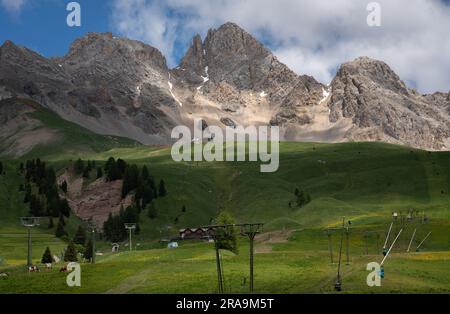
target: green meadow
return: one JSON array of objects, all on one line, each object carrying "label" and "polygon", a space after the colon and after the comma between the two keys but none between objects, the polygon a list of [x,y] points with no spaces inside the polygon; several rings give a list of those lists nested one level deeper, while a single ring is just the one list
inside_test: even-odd
[{"label": "green meadow", "polygon": [[[18,188],[23,180],[17,173],[18,160],[3,160],[7,172],[0,177],[0,270],[9,273],[8,279],[0,279],[0,293],[217,293],[217,278],[213,243],[181,242],[179,249],[167,249],[159,242],[163,226],[171,225],[171,236],[176,236],[179,228],[206,226],[221,210],[230,211],[238,223],[264,222],[264,233],[257,238],[255,250],[255,293],[334,293],[342,220],[351,221],[348,266],[345,236],[342,254],[343,293],[450,293],[450,152],[427,152],[400,146],[376,143],[346,143],[340,144],[280,143],[280,169],[274,173],[260,173],[259,162],[172,162],[169,148],[151,148],[123,142],[122,147],[109,149],[109,140],[98,138],[107,148],[97,150],[89,149],[74,156],[69,148],[58,152],[49,147],[39,147],[23,158],[37,157],[49,161],[59,172],[80,155],[86,160],[96,160],[100,165],[110,157],[123,158],[130,164],[146,165],[156,180],[165,179],[168,196],[156,200],[158,218],[151,220],[142,212],[140,233],[132,238],[138,249],[130,252],[111,253],[111,244],[98,240],[98,256],[96,265],[82,264],[82,287],[70,288],[66,285],[64,273],[59,273],[59,264],[53,269],[31,274],[26,271],[26,230],[20,226],[19,218],[28,212]],[[382,261],[381,251],[394,211],[406,215],[409,209],[414,209],[414,217],[407,225],[385,264],[386,275],[381,287],[369,288],[366,283],[368,263]],[[248,293],[248,239],[239,238],[239,254],[222,251],[225,293]],[[53,236],[55,229],[48,229],[45,223],[33,231],[33,260],[38,262],[47,245],[57,255],[67,244]],[[303,208],[296,207],[295,188],[308,192],[313,200]],[[333,264],[331,263],[326,228],[337,228],[332,235]],[[72,215],[67,228],[71,237],[80,221]],[[418,231],[410,252],[406,253],[414,228]],[[418,253],[415,249],[429,232],[433,232]],[[392,234],[399,232],[400,225],[397,221]],[[79,137],[81,144],[92,139]],[[180,211],[184,205],[187,212]]]}]

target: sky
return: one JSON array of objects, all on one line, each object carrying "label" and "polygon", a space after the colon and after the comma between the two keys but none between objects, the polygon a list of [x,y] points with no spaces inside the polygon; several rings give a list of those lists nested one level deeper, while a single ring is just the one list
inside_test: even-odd
[{"label": "sky", "polygon": [[[277,57],[297,73],[311,75],[324,84],[330,83],[340,64],[361,56],[366,56],[385,61],[407,84],[423,93],[438,91],[449,92],[450,85],[450,0],[380,0],[376,1],[358,0],[144,0],[78,0],[81,7],[81,27],[69,27],[66,22],[68,0],[0,0],[0,43],[8,39],[20,45],[25,46],[47,57],[65,55],[73,41],[88,32],[112,32],[116,35],[143,41],[161,50],[172,67],[176,66],[196,33],[205,36],[209,28],[216,28],[227,21],[236,22],[272,50]],[[373,1],[380,5],[380,27],[370,27],[367,23],[368,12],[367,7]]]}]

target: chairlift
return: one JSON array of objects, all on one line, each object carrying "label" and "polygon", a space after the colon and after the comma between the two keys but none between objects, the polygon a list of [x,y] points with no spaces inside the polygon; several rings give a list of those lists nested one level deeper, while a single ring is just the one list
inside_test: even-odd
[{"label": "chairlift", "polygon": [[336,291],[341,292],[342,290],[342,285],[340,281],[338,281],[336,282],[334,287]]},{"label": "chairlift", "polygon": [[380,274],[379,274],[381,279],[384,279],[385,277],[385,273],[384,266],[381,266],[380,270]]}]

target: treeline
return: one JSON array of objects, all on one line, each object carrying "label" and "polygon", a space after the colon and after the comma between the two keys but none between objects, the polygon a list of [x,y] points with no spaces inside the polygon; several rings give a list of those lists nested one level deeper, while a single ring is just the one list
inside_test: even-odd
[{"label": "treeline", "polygon": [[91,170],[96,170],[96,178],[98,179],[102,177],[103,176],[103,172],[101,167],[96,167],[96,163],[97,162],[88,160],[86,163],[83,159],[79,159],[75,161],[73,166],[73,170],[75,174],[83,176],[83,178],[89,179],[91,175]]},{"label": "treeline", "polygon": [[29,204],[29,212],[30,216],[39,217],[43,216],[56,217],[69,217],[71,209],[66,199],[59,196],[56,174],[53,168],[48,166],[38,158],[39,159],[27,160],[25,164],[21,163],[18,170],[25,176],[25,185],[21,184],[19,190],[25,192],[24,199],[24,203]]}]

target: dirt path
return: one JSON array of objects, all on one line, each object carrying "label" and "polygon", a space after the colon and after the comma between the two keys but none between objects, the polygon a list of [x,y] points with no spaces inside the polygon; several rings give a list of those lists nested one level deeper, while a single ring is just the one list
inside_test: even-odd
[{"label": "dirt path", "polygon": [[281,230],[279,231],[274,231],[261,234],[255,237],[256,244],[255,249],[255,253],[259,253],[261,254],[268,253],[272,252],[272,244],[288,243],[289,239],[293,232],[300,231],[298,230]]},{"label": "dirt path", "polygon": [[143,286],[148,279],[149,278],[149,274],[155,271],[152,269],[146,269],[121,281],[118,285],[111,289],[105,292],[105,294],[121,294],[128,293],[135,288]]}]

